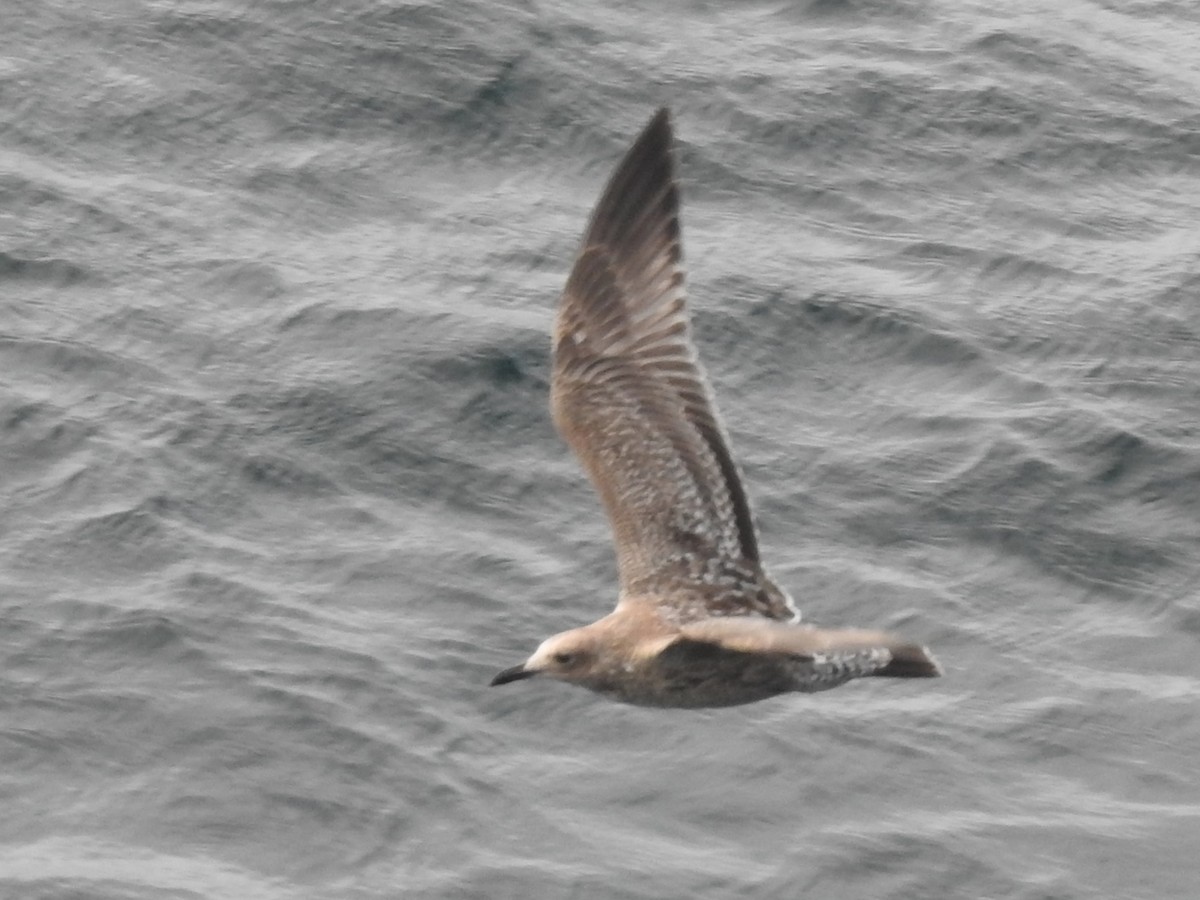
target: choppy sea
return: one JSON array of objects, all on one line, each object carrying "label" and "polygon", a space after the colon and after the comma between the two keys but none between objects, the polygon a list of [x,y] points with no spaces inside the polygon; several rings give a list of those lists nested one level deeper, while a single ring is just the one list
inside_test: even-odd
[{"label": "choppy sea", "polygon": [[[828,0],[734,3],[409,2],[405,0],[5,0],[0,44],[0,899],[11,900],[372,900],[376,898],[1020,898],[1024,900],[1191,898],[1200,894],[1200,10],[1192,0]],[[675,112],[694,328],[756,510],[765,557],[812,622],[893,628],[929,643],[947,670],[941,681],[865,683],[723,711],[659,711],[620,706],[552,682],[484,687],[550,633],[598,618],[615,600],[615,566],[601,508],[547,414],[548,328],[579,235],[608,172],[655,107]]]}]

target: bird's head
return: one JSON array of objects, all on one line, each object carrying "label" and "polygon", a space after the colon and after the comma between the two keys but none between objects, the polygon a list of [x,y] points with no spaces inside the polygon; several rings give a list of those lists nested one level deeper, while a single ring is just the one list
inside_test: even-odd
[{"label": "bird's head", "polygon": [[546,675],[569,682],[586,682],[597,669],[599,661],[599,644],[588,628],[580,628],[558,634],[545,640],[524,663],[502,671],[495,676],[490,684],[495,686],[539,675]]}]

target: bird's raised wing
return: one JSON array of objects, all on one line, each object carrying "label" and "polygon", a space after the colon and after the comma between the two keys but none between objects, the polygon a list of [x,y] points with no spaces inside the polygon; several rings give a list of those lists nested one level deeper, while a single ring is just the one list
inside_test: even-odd
[{"label": "bird's raised wing", "polygon": [[793,617],[784,595],[763,574],[749,505],[705,378],[689,336],[681,260],[678,190],[674,180],[670,118],[664,108],[652,119],[614,172],[592,216],[562,298],[555,327],[552,409],[557,427],[583,463],[601,497],[613,529],[623,593],[688,596],[689,614],[760,614],[773,618]]}]

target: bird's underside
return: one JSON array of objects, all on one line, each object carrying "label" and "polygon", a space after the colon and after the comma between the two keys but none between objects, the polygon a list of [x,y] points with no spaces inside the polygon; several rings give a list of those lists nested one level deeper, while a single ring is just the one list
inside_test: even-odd
[{"label": "bird's underside", "polygon": [[556,426],[581,461],[601,499],[613,530],[621,590],[616,610],[598,622],[548,638],[526,662],[496,675],[496,685],[543,673],[619,700],[646,705],[693,707],[735,705],[790,691],[820,691],[862,676],[916,677],[940,674],[937,665],[921,647],[880,632],[823,630],[801,625],[788,596],[765,574],[749,504],[706,378],[689,336],[670,121],[665,108],[652,119],[614,172],[593,213],[561,300],[554,335],[551,406]]}]

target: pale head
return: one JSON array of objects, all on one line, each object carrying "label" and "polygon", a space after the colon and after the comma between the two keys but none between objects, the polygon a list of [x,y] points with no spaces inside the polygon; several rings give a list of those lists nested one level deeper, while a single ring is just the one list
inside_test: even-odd
[{"label": "pale head", "polygon": [[586,682],[600,667],[602,646],[589,626],[560,633],[545,640],[523,664],[507,669],[497,674],[490,684],[494,686],[539,675],[546,675],[569,682]]}]

